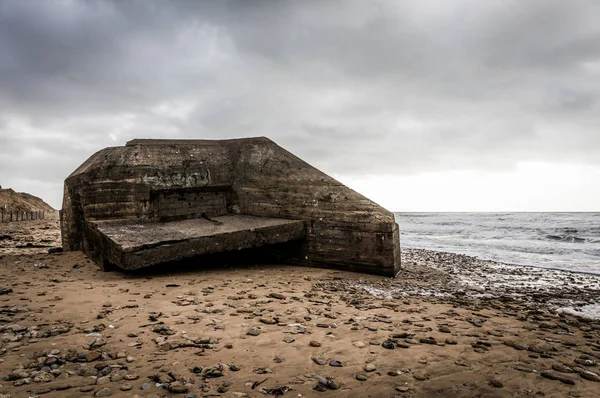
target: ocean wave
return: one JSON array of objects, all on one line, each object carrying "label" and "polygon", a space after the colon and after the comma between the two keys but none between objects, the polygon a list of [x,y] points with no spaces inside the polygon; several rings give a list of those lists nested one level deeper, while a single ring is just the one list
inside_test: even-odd
[{"label": "ocean wave", "polygon": [[550,240],[566,242],[581,243],[585,243],[587,239],[571,235],[546,235],[546,238]]}]

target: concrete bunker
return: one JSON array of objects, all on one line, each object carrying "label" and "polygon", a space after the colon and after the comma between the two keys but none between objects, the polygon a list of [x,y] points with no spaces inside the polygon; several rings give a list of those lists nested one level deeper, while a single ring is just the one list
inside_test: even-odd
[{"label": "concrete bunker", "polygon": [[265,137],[223,140],[132,140],[124,146],[106,148],[93,155],[65,180],[61,226],[63,250],[81,250],[102,267],[115,266],[125,270],[133,270],[164,263],[218,253],[258,248],[265,257],[273,256],[287,264],[343,269],[394,277],[400,268],[399,232],[393,214],[293,155]]}]

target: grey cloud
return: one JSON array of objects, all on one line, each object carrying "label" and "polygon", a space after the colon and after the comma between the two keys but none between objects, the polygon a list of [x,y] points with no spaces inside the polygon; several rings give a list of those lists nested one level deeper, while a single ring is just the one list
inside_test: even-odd
[{"label": "grey cloud", "polygon": [[[519,160],[533,160],[599,164],[598,120],[600,83],[599,3],[591,0],[474,1],[466,0],[453,2],[373,1],[129,1],[31,2],[0,0],[0,183],[41,179],[61,180],[95,150],[136,137],[238,137],[266,135],[312,163],[338,175],[393,175],[452,169],[511,170]],[[56,205],[61,195],[52,184],[46,184],[51,201]]]}]

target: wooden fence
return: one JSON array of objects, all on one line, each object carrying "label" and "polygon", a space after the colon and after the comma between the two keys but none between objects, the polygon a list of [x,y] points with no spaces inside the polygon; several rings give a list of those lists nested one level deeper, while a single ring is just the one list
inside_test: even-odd
[{"label": "wooden fence", "polygon": [[4,208],[0,208],[1,217],[0,222],[22,221],[44,219],[45,217],[45,211],[43,210],[36,211],[30,212],[32,211],[9,210]]}]

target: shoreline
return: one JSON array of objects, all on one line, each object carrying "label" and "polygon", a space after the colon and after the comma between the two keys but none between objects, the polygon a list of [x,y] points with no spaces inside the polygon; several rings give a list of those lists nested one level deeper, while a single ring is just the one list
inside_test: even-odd
[{"label": "shoreline", "polygon": [[464,256],[469,257],[475,260],[498,264],[506,266],[525,268],[530,268],[546,270],[553,271],[558,271],[566,273],[581,274],[595,276],[600,277],[600,272],[586,271],[564,269],[556,267],[551,267],[539,266],[527,264],[523,264],[513,263],[484,258],[479,256],[463,253],[446,251],[442,250],[434,250],[422,248],[412,247],[404,247],[400,250],[405,251],[423,251],[427,252],[440,253],[452,255]]},{"label": "shoreline", "polygon": [[454,289],[465,289],[484,294],[489,294],[492,298],[507,297],[524,300],[531,304],[543,305],[550,310],[564,309],[573,306],[581,307],[593,305],[595,310],[587,316],[596,319],[600,319],[600,275],[582,273],[538,267],[533,267],[514,265],[488,260],[484,260],[471,256],[446,252],[438,252],[421,249],[407,249],[402,252],[404,261],[422,264],[445,273],[450,276],[455,285]]}]

